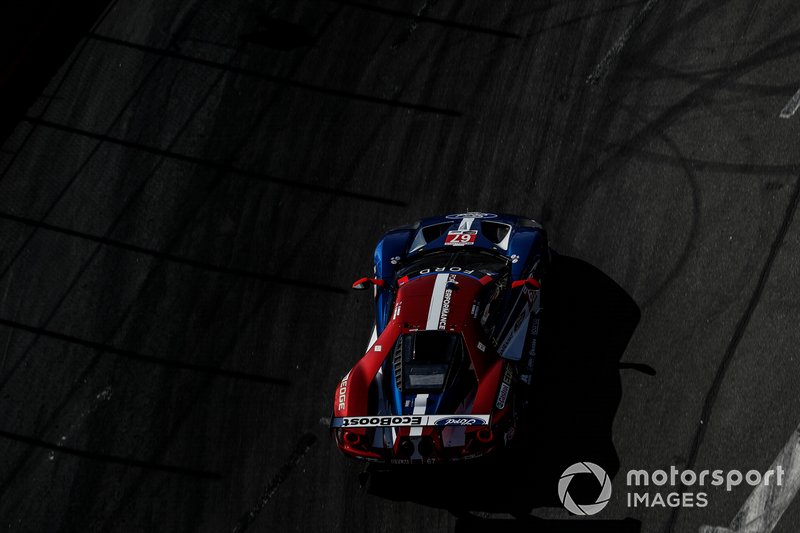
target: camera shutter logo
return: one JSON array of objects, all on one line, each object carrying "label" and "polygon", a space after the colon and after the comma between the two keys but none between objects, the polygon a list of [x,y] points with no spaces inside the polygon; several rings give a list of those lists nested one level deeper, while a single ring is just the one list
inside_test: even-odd
[{"label": "camera shutter logo", "polygon": [[[558,494],[562,503],[567,510],[576,515],[593,515],[599,513],[607,504],[612,494],[611,480],[603,469],[596,464],[589,462],[580,462],[572,465],[564,471],[559,481],[558,488]],[[599,495],[594,503],[588,504],[576,504],[567,491],[571,480],[577,474],[594,474],[602,488]]]}]

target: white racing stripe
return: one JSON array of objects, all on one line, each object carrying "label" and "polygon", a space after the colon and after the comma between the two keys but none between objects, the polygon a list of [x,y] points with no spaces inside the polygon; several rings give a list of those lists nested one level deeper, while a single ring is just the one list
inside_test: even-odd
[{"label": "white racing stripe", "polygon": [[458,228],[458,230],[470,230],[475,218],[463,218]]},{"label": "white racing stripe", "polygon": [[[430,394],[417,394],[415,398],[413,413],[415,415],[424,415],[427,407],[427,401]],[[409,436],[413,437],[422,435],[422,427],[411,427],[410,429]]]},{"label": "white racing stripe", "polygon": [[437,274],[432,293],[428,314],[426,326],[425,330],[437,330],[439,326],[439,321],[441,314],[443,300],[449,274]]},{"label": "white racing stripe", "polygon": [[783,469],[782,481],[780,485],[774,483],[760,484],[755,488],[728,527],[710,526],[705,525],[700,527],[699,533],[769,533],[773,531],[781,517],[791,503],[800,488],[800,426],[795,430],[787,443],[770,467],[771,471],[776,471],[779,466]]},{"label": "white racing stripe", "polygon": [[800,106],[800,89],[793,95],[793,96],[782,110],[779,117],[783,119],[788,119],[792,117],[797,111]]}]

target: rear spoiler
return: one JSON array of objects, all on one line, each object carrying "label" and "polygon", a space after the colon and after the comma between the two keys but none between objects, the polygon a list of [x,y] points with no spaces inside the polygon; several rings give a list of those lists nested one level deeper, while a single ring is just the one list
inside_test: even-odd
[{"label": "rear spoiler", "polygon": [[400,415],[378,416],[360,416],[338,417],[332,418],[330,428],[348,427],[357,428],[398,427],[450,426],[486,426],[490,424],[490,415],[476,415],[470,414],[466,415],[455,414],[451,415]]}]

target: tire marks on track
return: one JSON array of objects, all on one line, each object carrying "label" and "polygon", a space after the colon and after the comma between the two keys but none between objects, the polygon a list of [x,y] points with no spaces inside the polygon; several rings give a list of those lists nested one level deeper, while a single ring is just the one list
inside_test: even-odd
[{"label": "tire marks on track", "polygon": [[648,0],[647,2],[634,17],[626,27],[620,36],[604,57],[596,66],[592,73],[586,78],[586,83],[590,85],[595,85],[604,79],[611,65],[624,48],[635,30],[639,27],[658,2],[660,0]]},{"label": "tire marks on track", "polygon": [[[800,199],[800,177],[798,177],[786,208],[782,222],[772,243],[767,257],[762,268],[755,288],[742,315],[735,328],[731,339],[720,362],[713,380],[704,400],[699,422],[694,435],[685,469],[690,469],[694,467],[702,444],[709,425],[709,420],[712,414],[716,399],[734,355],[756,309],[763,293],[775,260],[794,218]],[[676,507],[672,511],[666,524],[665,531],[669,533],[674,532],[680,507]]]}]

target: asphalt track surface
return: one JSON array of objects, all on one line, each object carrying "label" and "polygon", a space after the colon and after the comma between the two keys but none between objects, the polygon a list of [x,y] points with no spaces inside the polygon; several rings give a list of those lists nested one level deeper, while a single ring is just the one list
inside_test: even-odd
[{"label": "asphalt track surface", "polygon": [[[692,532],[703,524],[727,526],[752,489],[709,489],[707,508],[627,507],[624,473],[631,469],[767,469],[800,421],[799,283],[800,116],[778,116],[800,87],[800,13],[789,0],[511,1],[156,1],[116,0],[78,42],[1,146],[0,169],[0,526],[8,531],[464,531],[468,530]],[[370,298],[347,290],[351,281],[371,271],[371,250],[382,231],[422,216],[469,210],[520,213],[543,222],[561,259],[561,285],[570,296],[550,304],[563,315],[536,402],[542,429],[516,461],[490,472],[451,472],[389,484],[389,494],[337,451],[326,432],[334,385],[366,348],[372,316]],[[555,499],[558,473],[569,459],[599,461],[616,477],[610,505],[593,518],[573,518]],[[800,504],[792,503],[774,531],[795,532],[800,526]],[[507,481],[516,475],[530,491],[514,492]],[[566,446],[568,458],[549,456]]]}]

